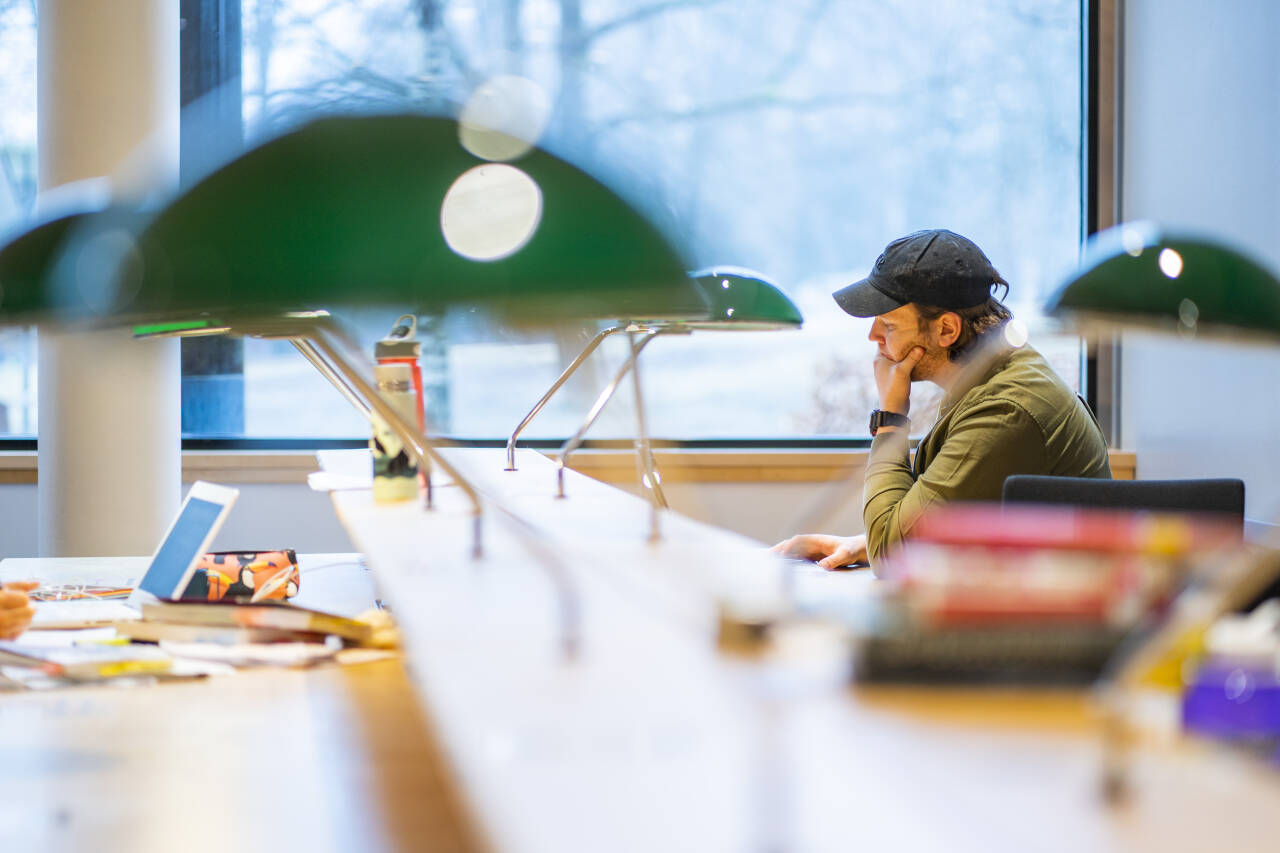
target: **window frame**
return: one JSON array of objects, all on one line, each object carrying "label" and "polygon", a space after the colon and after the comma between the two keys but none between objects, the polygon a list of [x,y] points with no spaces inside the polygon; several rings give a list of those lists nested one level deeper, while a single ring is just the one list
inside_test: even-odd
[{"label": "window frame", "polygon": [[[1087,238],[1118,223],[1120,218],[1123,87],[1123,0],[1081,0],[1082,28],[1082,170],[1082,247]],[[1109,447],[1120,447],[1122,442],[1120,409],[1121,391],[1121,342],[1118,333],[1087,341],[1082,375],[1086,402],[1097,417]]]}]

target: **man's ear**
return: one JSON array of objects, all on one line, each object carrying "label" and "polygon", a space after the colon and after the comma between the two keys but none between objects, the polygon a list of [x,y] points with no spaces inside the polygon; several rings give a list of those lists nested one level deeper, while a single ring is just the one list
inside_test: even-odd
[{"label": "man's ear", "polygon": [[955,344],[959,338],[962,327],[962,320],[957,313],[948,311],[941,314],[934,322],[934,331],[937,345],[943,348],[948,348]]}]

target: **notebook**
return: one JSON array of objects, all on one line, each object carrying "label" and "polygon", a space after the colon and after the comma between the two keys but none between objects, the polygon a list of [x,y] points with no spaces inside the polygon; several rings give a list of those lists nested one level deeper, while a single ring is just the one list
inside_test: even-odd
[{"label": "notebook", "polygon": [[127,600],[73,600],[35,603],[36,614],[30,627],[36,629],[82,627],[140,619],[142,604],[163,599],[179,598],[193,576],[199,557],[208,550],[238,495],[237,489],[199,481],[193,485],[141,578]]}]

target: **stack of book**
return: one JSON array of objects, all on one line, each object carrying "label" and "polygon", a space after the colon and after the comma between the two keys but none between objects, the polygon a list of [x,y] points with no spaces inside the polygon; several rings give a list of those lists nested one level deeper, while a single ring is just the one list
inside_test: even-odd
[{"label": "stack of book", "polygon": [[214,643],[229,645],[287,642],[324,642],[326,637],[336,636],[349,643],[359,645],[369,643],[373,626],[358,620],[277,601],[246,603],[225,600],[211,602],[189,601],[169,601],[143,604],[141,621],[116,624],[117,632],[136,641],[149,642]]},{"label": "stack of book", "polygon": [[922,518],[909,541],[888,558],[880,570],[885,579],[875,617],[859,639],[855,671],[861,681],[895,680],[940,682],[1085,683],[1094,681],[1124,641],[1153,616],[1167,607],[1182,585],[1190,556],[1237,544],[1239,531],[1215,521],[1142,513],[1090,511],[1066,508],[975,506],[948,506]]}]

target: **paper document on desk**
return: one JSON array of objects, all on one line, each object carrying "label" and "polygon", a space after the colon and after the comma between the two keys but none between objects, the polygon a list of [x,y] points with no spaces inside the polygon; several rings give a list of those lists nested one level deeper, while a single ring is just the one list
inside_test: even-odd
[{"label": "paper document on desk", "polygon": [[353,489],[372,489],[372,455],[366,447],[357,449],[321,450],[316,451],[316,458],[321,470],[308,475],[308,484],[313,490],[322,491]]},{"label": "paper document on desk", "polygon": [[71,630],[40,630],[34,628],[26,631],[14,642],[19,645],[29,645],[39,647],[67,647],[95,643],[102,643],[114,640],[117,636],[115,628],[110,626]]},{"label": "paper document on desk", "polygon": [[37,601],[33,603],[35,614],[31,625],[32,629],[75,629],[112,624],[140,619],[140,614],[122,600],[104,600],[83,599],[64,601]]},{"label": "paper document on desk", "polygon": [[335,659],[342,646],[341,642],[311,643],[279,643],[226,645],[214,643],[192,643],[161,641],[160,648],[177,659],[221,663],[236,667],[255,666],[269,666],[292,667],[308,666]]},{"label": "paper document on desk", "polygon": [[171,656],[153,646],[131,645],[120,646],[96,644],[77,646],[53,646],[41,647],[26,643],[0,642],[0,665],[38,670],[48,675],[77,681],[106,679],[121,676],[148,675],[167,672],[171,665]]}]

